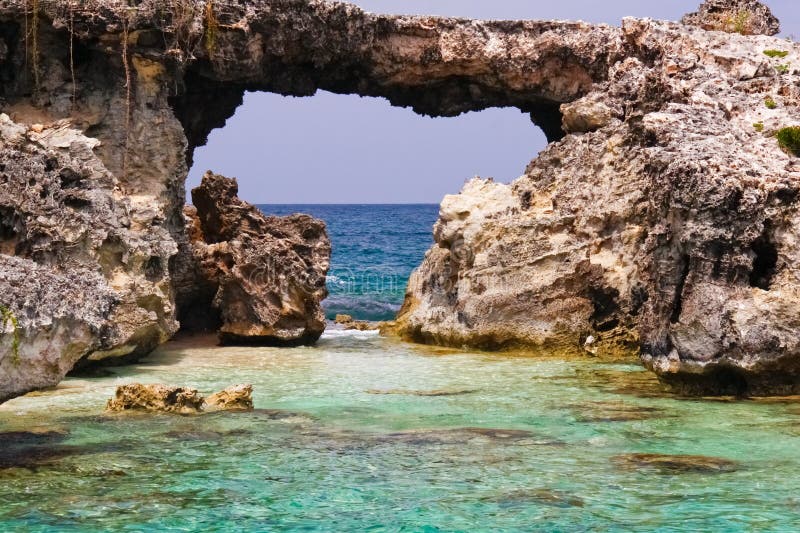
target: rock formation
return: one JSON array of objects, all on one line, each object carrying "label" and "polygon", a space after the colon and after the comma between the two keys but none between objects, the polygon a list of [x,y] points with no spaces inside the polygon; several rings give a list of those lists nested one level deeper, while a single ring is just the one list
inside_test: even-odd
[{"label": "rock formation", "polygon": [[[82,3],[38,1],[0,0],[0,85],[2,189],[0,193],[0,299],[17,326],[5,326],[0,364],[0,398],[55,383],[76,360],[137,358],[177,331],[177,312],[194,256],[183,214],[184,180],[195,149],[236,110],[246,89],[304,96],[320,90],[382,97],[420,113],[443,117],[494,106],[515,106],[527,112],[553,142],[513,185],[474,180],[460,196],[446,198],[436,230],[437,243],[413,279],[397,328],[407,339],[490,348],[514,346],[643,354],[643,361],[664,379],[695,392],[790,392],[800,390],[800,350],[797,263],[798,148],[782,129],[798,125],[798,46],[781,39],[704,30],[715,15],[734,13],[732,32],[775,33],[777,24],[763,5],[751,0],[709,0],[686,24],[626,19],[620,28],[574,22],[492,21],[371,15],[351,5],[311,0],[202,1],[198,0],[142,0],[133,7],[119,0],[90,0]],[[212,279],[192,297],[217,293]],[[265,333],[235,326],[233,337]],[[246,309],[241,316],[262,321],[264,313]]]},{"label": "rock formation", "polygon": [[460,195],[445,198],[435,230],[436,243],[412,278],[397,328],[409,340],[492,349],[517,346],[570,351],[588,350],[600,356],[641,353],[644,363],[665,381],[686,392],[704,394],[785,394],[800,391],[800,272],[796,262],[800,163],[793,148],[781,145],[775,132],[800,124],[798,71],[800,46],[770,37],[708,32],[676,24],[626,19],[618,36],[623,55],[609,62],[608,78],[585,95],[561,106],[566,138],[549,146],[528,168],[524,176],[509,186],[480,179],[468,183]]},{"label": "rock formation", "polygon": [[[331,247],[324,222],[303,214],[286,217],[268,217],[255,207],[239,199],[237,181],[207,172],[200,186],[192,190],[193,206],[186,209],[194,265],[190,265],[190,279],[179,284],[178,300],[182,321],[197,324],[192,315],[210,308],[218,311],[220,341],[225,344],[250,343],[284,345],[312,344],[318,340],[325,328],[325,318],[320,303],[327,295],[325,281],[330,262]],[[217,324],[205,324],[213,329]],[[213,317],[201,317],[213,321]]]},{"label": "rock formation", "polygon": [[253,410],[252,389],[252,385],[238,385],[232,386],[210,396],[206,399],[203,407],[206,412],[213,411],[246,411]]},{"label": "rock formation", "polygon": [[382,323],[359,320],[354,319],[351,315],[343,314],[339,314],[335,316],[334,322],[345,330],[365,331],[378,330],[381,328]]},{"label": "rock formation", "polygon": [[205,398],[195,389],[191,388],[170,386],[159,384],[146,385],[135,383],[118,387],[114,397],[107,402],[106,410],[112,412],[137,411],[169,413],[187,415],[218,411],[233,411],[252,410],[252,385],[235,385]]},{"label": "rock formation", "polygon": [[706,0],[700,7],[699,12],[688,14],[683,17],[681,23],[697,26],[710,31],[724,31],[750,35],[762,34],[767,35],[777,35],[780,31],[780,23],[768,7],[757,0]]},{"label": "rock formation", "polygon": [[116,391],[115,396],[107,402],[106,410],[113,412],[136,411],[159,412],[181,414],[196,414],[201,412],[205,400],[196,389],[181,387],[174,387],[160,384],[146,385],[136,383],[132,384],[119,386]]}]

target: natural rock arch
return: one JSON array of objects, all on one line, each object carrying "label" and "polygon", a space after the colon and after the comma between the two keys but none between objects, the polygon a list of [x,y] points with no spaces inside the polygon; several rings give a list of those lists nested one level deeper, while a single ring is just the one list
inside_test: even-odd
[{"label": "natural rock arch", "polygon": [[[56,381],[80,358],[139,357],[177,330],[174,275],[188,252],[183,215],[184,181],[193,149],[232,114],[246,89],[307,96],[317,90],[382,97],[421,113],[444,116],[496,106],[515,106],[531,114],[553,143],[514,185],[472,182],[460,196],[446,199],[434,246],[412,283],[399,326],[400,334],[419,341],[495,348],[516,345],[599,352],[642,348],[645,362],[666,379],[699,390],[719,390],[718,375],[737,373],[737,388],[755,392],[796,391],[800,382],[800,318],[792,310],[798,290],[793,249],[798,172],[793,159],[768,135],[797,122],[798,90],[793,67],[798,47],[773,38],[729,35],[671,23],[626,19],[621,28],[566,22],[490,22],[428,17],[396,17],[367,14],[356,7],[313,0],[254,0],[248,3],[184,0],[128,2],[95,0],[74,8],[70,2],[38,2],[35,17],[26,1],[16,0],[0,5],[0,86],[5,190],[0,192],[3,234],[17,257],[0,255],[1,268],[31,275],[0,280],[14,286],[12,310],[21,316],[21,354],[0,358],[0,400]],[[99,279],[90,297],[103,304],[90,313],[79,306],[51,308],[32,302],[40,269],[47,269],[49,295],[67,285],[81,301],[81,278]],[[758,241],[770,243],[770,292],[751,284]],[[754,16],[765,16],[757,1],[728,1],[731,11],[757,6]],[[787,51],[788,68],[761,53],[771,48]],[[768,115],[764,110],[764,94],[778,102]],[[30,42],[21,30],[30,22],[37,33]],[[11,335],[0,340],[7,349]]]}]

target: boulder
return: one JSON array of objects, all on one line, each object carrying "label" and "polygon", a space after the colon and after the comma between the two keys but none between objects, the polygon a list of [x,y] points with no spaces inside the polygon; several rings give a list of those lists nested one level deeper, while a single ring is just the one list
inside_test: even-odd
[{"label": "boulder", "polygon": [[204,412],[227,411],[245,411],[253,409],[252,394],[252,385],[235,385],[205,398],[194,388],[171,386],[160,384],[143,384],[135,383],[117,387],[116,396],[107,402],[106,410],[112,412],[135,411],[170,413],[183,415],[200,414]]},{"label": "boulder", "polygon": [[197,414],[203,411],[204,398],[196,389],[163,385],[162,384],[148,385],[133,383],[135,384],[123,385],[118,387],[114,398],[109,400],[106,407],[107,411],[117,412],[126,411],[141,411],[183,414]]},{"label": "boulder", "polygon": [[227,388],[206,398],[204,408],[205,412],[214,411],[248,411],[253,410],[252,389],[252,385],[236,385]]},{"label": "boulder", "polygon": [[352,316],[344,314],[340,314],[335,317],[334,322],[342,327],[346,330],[368,331],[373,330],[377,330],[380,328],[380,324],[367,321],[355,320]]},{"label": "boulder", "polygon": [[[285,346],[313,344],[325,330],[325,318],[320,302],[327,296],[326,277],[330,262],[331,247],[324,222],[305,215],[294,215],[287,217],[267,217],[257,208],[239,199],[237,180],[207,172],[204,176],[201,185],[192,191],[194,207],[185,211],[191,238],[192,256],[196,265],[197,278],[178,299],[188,303],[180,314],[190,320],[197,313],[209,315],[209,307],[217,312],[219,337],[223,344],[252,344]],[[203,302],[202,295],[210,299]]]}]

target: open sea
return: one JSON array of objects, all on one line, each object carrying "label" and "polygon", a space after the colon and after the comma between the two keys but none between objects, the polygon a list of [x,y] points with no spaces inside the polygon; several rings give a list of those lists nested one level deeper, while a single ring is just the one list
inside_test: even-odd
[{"label": "open sea", "polygon": [[438,216],[439,208],[438,204],[414,204],[410,205],[258,205],[268,215],[284,216],[295,213],[306,213],[326,221],[333,249],[328,279],[329,298],[323,303],[328,318],[333,319],[336,314],[348,314],[359,320],[392,320],[402,303],[409,275],[421,262],[427,249],[433,244],[432,228]]},{"label": "open sea", "polygon": [[[669,393],[635,361],[610,363],[587,357],[565,359],[513,354],[491,354],[407,344],[369,332],[345,331],[332,326],[314,348],[217,347],[213,336],[178,337],[138,364],[108,369],[93,377],[70,377],[54,389],[30,394],[0,405],[0,532],[208,531],[213,532],[414,532],[797,531],[800,527],[800,403],[796,397],[763,401],[682,398]],[[347,312],[361,318],[390,318],[401,301],[404,281],[429,246],[436,206],[265,206],[270,213],[309,212],[327,220],[335,249],[328,313]],[[119,385],[134,382],[193,386],[206,395],[238,382],[253,384],[256,411],[192,416],[104,413],[105,404]],[[373,291],[373,278],[393,281]]]}]

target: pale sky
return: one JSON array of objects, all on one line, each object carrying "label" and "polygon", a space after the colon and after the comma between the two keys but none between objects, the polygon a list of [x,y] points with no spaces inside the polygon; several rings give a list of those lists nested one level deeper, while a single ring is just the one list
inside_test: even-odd
[{"label": "pale sky", "polygon": [[[517,178],[546,143],[544,136],[526,115],[515,109],[491,109],[451,118],[430,118],[418,116],[410,110],[390,106],[386,100],[320,92],[312,98],[294,98],[265,93],[247,93],[244,103],[224,128],[212,132],[207,146],[197,149],[187,188],[196,186],[205,169],[239,179],[241,198],[254,203],[439,203],[444,195],[458,192],[465,180],[477,175],[507,182]],[[365,10],[382,13],[424,14],[493,19],[549,19],[580,20],[618,25],[625,16],[676,20],[699,5],[700,0],[557,0],[355,0]],[[772,0],[766,2],[782,23],[783,35],[800,36],[800,0]]]}]

